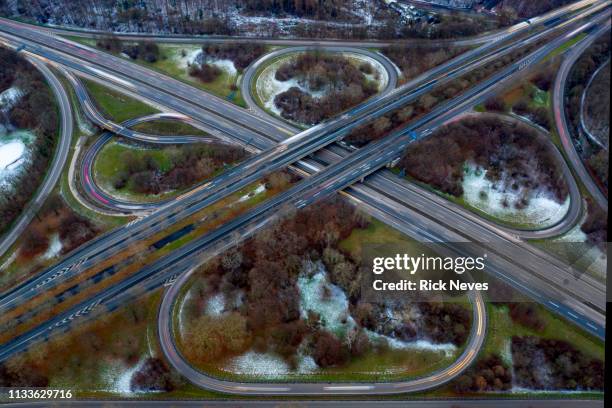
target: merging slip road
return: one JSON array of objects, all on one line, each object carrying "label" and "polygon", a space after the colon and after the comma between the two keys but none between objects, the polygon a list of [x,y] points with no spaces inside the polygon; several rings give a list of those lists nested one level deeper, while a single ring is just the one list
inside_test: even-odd
[{"label": "merging slip road", "polygon": [[60,135],[51,164],[43,181],[36,193],[19,216],[10,227],[9,231],[0,237],[0,257],[13,245],[19,236],[23,233],[43,204],[55,186],[60,177],[68,156],[72,138],[73,126],[73,118],[71,105],[68,97],[60,82],[47,66],[39,61],[36,57],[27,54],[28,61],[34,65],[44,76],[56,97],[59,107],[59,113],[61,117]]},{"label": "merging slip road", "polygon": [[584,164],[574,145],[565,110],[565,88],[568,76],[575,63],[589,46],[602,34],[610,30],[609,24],[607,27],[602,27],[598,32],[599,35],[593,35],[573,48],[566,54],[557,74],[553,87],[553,108],[556,126],[566,155],[573,169],[583,184],[599,206],[603,209],[607,209],[608,205],[608,199],[601,190]]}]

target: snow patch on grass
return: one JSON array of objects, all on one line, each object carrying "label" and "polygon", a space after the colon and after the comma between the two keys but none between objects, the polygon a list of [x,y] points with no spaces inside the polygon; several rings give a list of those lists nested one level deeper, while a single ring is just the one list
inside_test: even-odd
[{"label": "snow patch on grass", "polygon": [[[276,106],[274,102],[275,97],[293,87],[297,87],[303,92],[308,94],[315,98],[320,98],[326,95],[325,90],[319,91],[314,91],[304,86],[299,83],[299,78],[292,78],[286,81],[279,81],[275,78],[277,70],[284,64],[298,57],[301,53],[297,53],[288,55],[275,61],[264,68],[256,80],[255,91],[264,108],[277,116],[281,116],[281,112]],[[358,67],[361,63],[368,63],[375,69],[373,74],[364,74],[367,80],[376,82],[379,90],[384,89],[387,85],[389,78],[384,66],[377,61],[364,55],[355,53],[341,53],[344,57],[348,58],[351,63]]]},{"label": "snow patch on grass", "polygon": [[205,314],[212,316],[220,316],[225,310],[226,301],[223,293],[218,293],[211,297],[210,297],[206,303],[205,310]]},{"label": "snow patch on grass", "polygon": [[174,62],[181,68],[187,70],[191,64],[196,63],[197,58],[202,52],[201,47],[197,46],[184,46],[179,49],[178,47],[173,47],[169,49],[170,59]]},{"label": "snow patch on grass", "polygon": [[242,196],[238,199],[238,202],[243,202],[248,200],[253,197],[266,191],[266,189],[265,184],[261,184],[256,187],[256,189],[249,193]]},{"label": "snow patch on grass", "polygon": [[306,319],[310,310],[320,315],[322,326],[328,330],[341,337],[349,330],[357,325],[349,313],[349,305],[347,297],[342,289],[328,281],[327,274],[322,263],[318,262],[310,267],[314,267],[314,274],[310,276],[304,274],[298,278],[297,284],[300,294],[300,310],[304,319]]},{"label": "snow patch on grass", "polygon": [[51,237],[49,246],[46,252],[41,256],[43,260],[47,260],[52,259],[58,256],[63,246],[60,240],[58,233],[53,233]]},{"label": "snow patch on grass", "polygon": [[[530,192],[529,203],[525,208],[519,209],[515,208],[514,203],[520,200],[522,193],[521,189],[514,191],[503,191],[499,185],[486,179],[486,171],[472,164],[467,164],[462,185],[464,192],[463,197],[466,203],[504,222],[521,225],[532,228],[545,228],[556,224],[561,221],[569,209],[570,201],[569,197],[561,204],[554,200],[550,193],[543,191]],[[503,206],[504,202],[508,202],[508,206]]]},{"label": "snow patch on grass", "polygon": [[233,374],[253,376],[265,376],[265,379],[285,376],[289,374],[308,374],[318,370],[318,366],[310,356],[301,357],[296,368],[292,369],[286,361],[281,357],[273,353],[262,353],[251,350],[239,356],[232,358],[220,369]]},{"label": "snow patch on grass", "polygon": [[132,367],[126,367],[122,362],[116,362],[108,366],[103,373],[103,377],[106,383],[110,385],[106,391],[125,396],[136,394],[137,393],[131,391],[130,383],[133,375],[141,366],[144,362],[144,358]]},{"label": "snow patch on grass", "polygon": [[23,91],[16,87],[11,87],[0,93],[0,110],[4,110],[9,109],[19,102],[19,101],[24,95]]},{"label": "snow patch on grass", "polygon": [[25,163],[29,160],[30,151],[28,147],[35,138],[33,134],[27,131],[15,131],[7,133],[0,133],[0,185],[2,185],[12,177],[16,176]]},{"label": "snow patch on grass", "polygon": [[180,68],[187,70],[192,64],[201,65],[204,63],[214,65],[227,73],[231,77],[235,77],[238,73],[233,61],[228,59],[223,59],[219,60],[207,58],[203,55],[202,48],[197,46],[185,46],[180,48],[174,47],[169,51],[171,60],[175,62]]}]

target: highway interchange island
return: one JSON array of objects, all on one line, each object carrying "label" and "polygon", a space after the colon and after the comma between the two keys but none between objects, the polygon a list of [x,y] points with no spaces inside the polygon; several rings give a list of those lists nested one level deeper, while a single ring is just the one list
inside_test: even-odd
[{"label": "highway interchange island", "polygon": [[400,0],[247,1],[113,2],[82,1],[0,2],[0,403],[20,405],[109,406],[240,406],[599,407],[604,405],[605,367],[611,3],[605,0],[523,2],[518,0]]}]

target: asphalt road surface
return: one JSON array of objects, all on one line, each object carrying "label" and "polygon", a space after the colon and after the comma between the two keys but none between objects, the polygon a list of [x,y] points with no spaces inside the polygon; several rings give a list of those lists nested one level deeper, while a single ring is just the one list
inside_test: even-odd
[{"label": "asphalt road surface", "polygon": [[[553,108],[556,126],[566,155],[573,169],[593,198],[602,209],[607,209],[608,205],[607,197],[603,193],[585,166],[574,145],[565,112],[565,87],[568,76],[574,64],[583,53],[598,37],[598,35],[590,35],[586,41],[581,41],[580,44],[574,47],[566,54],[557,74],[553,88]],[[610,26],[600,28],[597,33],[602,34],[609,30]]]},{"label": "asphalt road surface", "polygon": [[[164,277],[158,273],[165,270],[181,270],[189,265],[193,266],[198,263],[203,255],[215,247],[232,241],[233,232],[239,232],[240,236],[244,237],[264,226],[272,218],[280,213],[279,208],[283,203],[292,202],[299,208],[343,188],[385,164],[385,156],[395,149],[400,151],[414,139],[414,133],[403,131],[388,138],[373,143],[355,152],[344,160],[333,165],[267,201],[245,214],[211,232],[187,244],[127,279],[112,287],[89,301],[83,303],[43,325],[5,345],[0,356],[3,359],[26,346],[31,340],[44,335],[48,336],[50,330],[58,327],[60,331],[76,317],[128,290],[150,278],[159,279]],[[522,70],[527,66],[526,62],[534,62],[542,58],[559,45],[576,33],[571,33],[561,37],[523,59],[518,61],[459,97],[439,107],[416,122],[413,128],[419,130],[419,137],[426,135],[430,130],[425,125],[432,126],[444,121],[469,107],[480,98],[486,98],[491,87],[498,86],[513,73]],[[584,24],[583,30],[589,28],[594,23]],[[588,286],[586,282],[579,282],[575,287],[583,285]]]},{"label": "asphalt road surface", "polygon": [[56,97],[60,112],[61,122],[60,135],[50,167],[41,185],[34,196],[16,220],[12,224],[9,231],[0,237],[0,257],[13,245],[18,238],[25,230],[41,207],[55,186],[60,177],[68,156],[71,142],[73,125],[73,119],[71,107],[67,94],[58,79],[49,69],[46,65],[42,63],[34,56],[26,53],[26,57],[44,76]]}]

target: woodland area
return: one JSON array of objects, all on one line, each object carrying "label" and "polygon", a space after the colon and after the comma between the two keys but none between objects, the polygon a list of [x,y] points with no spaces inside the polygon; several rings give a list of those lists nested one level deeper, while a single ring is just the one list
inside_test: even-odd
[{"label": "woodland area", "polygon": [[513,336],[511,345],[514,367],[515,382],[517,386],[534,389],[604,390],[604,363],[600,360],[590,358],[565,341],[539,338],[534,336]]},{"label": "woodland area", "polygon": [[548,140],[543,138],[535,131],[525,126],[503,122],[493,117],[482,118],[469,118],[444,126],[426,138],[410,145],[401,158],[398,167],[405,170],[408,175],[441,191],[458,197],[463,194],[462,184],[464,175],[464,166],[466,162],[471,162],[487,171],[486,176],[491,182],[500,182],[503,190],[523,191],[523,199],[514,204],[519,208],[528,204],[529,191],[534,190],[546,190],[559,202],[564,202],[568,194],[567,186],[560,166],[556,159]]},{"label": "woodland area", "polygon": [[316,97],[303,91],[297,87],[293,87],[275,97],[274,104],[281,110],[281,114],[284,118],[307,124],[316,124],[337,114],[363,101],[377,92],[377,88],[375,83],[367,79],[364,73],[372,73],[373,69],[370,64],[365,63],[358,67],[352,64],[350,60],[344,56],[314,51],[310,53],[303,53],[293,60],[280,66],[275,75],[276,80],[285,81],[295,78],[305,88],[313,92],[323,92],[324,96]]},{"label": "woodland area", "polygon": [[134,392],[145,391],[171,391],[185,385],[183,378],[175,371],[156,353],[142,360],[142,352],[150,344],[146,333],[151,321],[156,318],[156,309],[151,310],[151,296],[128,304],[114,312],[73,328],[70,332],[56,336],[0,364],[0,387],[47,387],[55,379],[60,378],[74,383],[73,392],[92,392],[103,383],[111,382],[110,387],[118,380],[115,374],[110,377],[106,375],[108,367],[116,367],[121,373],[128,367],[137,367],[129,379],[129,389]]},{"label": "woodland area", "polygon": [[581,230],[587,235],[587,242],[598,246],[603,252],[607,251],[608,215],[606,209],[601,209],[591,198],[587,199],[587,218],[581,226]]},{"label": "woodland area", "polygon": [[418,45],[414,46],[408,45],[394,44],[388,47],[382,49],[382,53],[397,65],[401,70],[403,76],[402,80],[407,81],[430,69],[450,60],[466,51],[466,48],[456,47],[434,47]]},{"label": "woodland area", "polygon": [[611,83],[610,79],[611,73],[609,62],[602,67],[592,81],[590,87],[587,91],[584,103],[584,117],[585,125],[590,132],[597,138],[606,149],[609,149],[610,113],[610,95]]},{"label": "woodland area", "polygon": [[[120,1],[110,0],[30,0],[0,0],[0,15],[31,20],[40,24],[51,24],[109,31],[188,34],[205,35],[256,35],[272,37],[332,38],[349,39],[379,38],[384,39],[413,38],[448,38],[474,35],[501,27],[507,26],[519,20],[537,15],[569,2],[569,0],[543,0],[539,1],[515,0],[487,1],[488,6],[496,6],[498,16],[468,15],[460,13],[437,13],[434,25],[427,18],[407,24],[399,13],[384,4],[382,0],[369,1],[347,0],[238,0],[221,2],[217,0],[184,0],[171,2],[163,0]],[[304,19],[304,23],[276,21],[274,19]],[[259,16],[266,20],[257,20]]]},{"label": "woodland area", "polygon": [[224,166],[237,162],[246,156],[247,152],[243,148],[222,144],[196,144],[198,145],[186,146],[182,145],[162,148],[170,158],[170,169],[164,171],[151,152],[145,150],[143,154],[136,154],[130,150],[123,151],[120,162],[124,164],[122,171],[113,174],[111,181],[115,189],[120,190],[126,188],[141,194],[158,194],[168,191],[185,189],[195,183],[211,177]]},{"label": "woodland area", "polygon": [[[297,363],[298,346],[304,345],[319,367],[340,366],[371,350],[383,350],[387,344],[371,341],[363,329],[380,330],[374,308],[360,301],[361,278],[357,260],[338,248],[338,243],[350,235],[353,230],[366,227],[370,221],[341,198],[337,197],[293,213],[244,243],[200,268],[192,290],[196,292],[185,306],[185,335],[181,336],[181,348],[192,363],[204,365],[243,353],[251,348],[259,352],[275,352],[281,356],[294,368]],[[323,320],[327,317],[311,312],[305,319],[300,313],[300,296],[297,284],[298,278],[304,271],[304,262],[323,262],[329,275],[330,281],[342,289],[348,297],[350,313],[358,324],[342,338],[326,329]],[[449,341],[459,345],[465,341],[470,319],[470,310],[446,304],[417,303],[423,323],[418,328],[406,321],[388,334],[404,340],[429,339],[436,343]],[[238,299],[220,315],[203,314],[204,306],[211,297],[222,292],[226,299]]]},{"label": "woodland area", "polygon": [[96,40],[96,46],[113,53],[123,53],[135,60],[140,59],[147,62],[152,63],[156,62],[160,56],[160,51],[158,45],[149,41],[143,41],[134,43],[132,42],[127,43],[115,36],[104,36],[106,37],[101,37]]},{"label": "woodland area", "polygon": [[59,121],[56,102],[53,94],[41,73],[14,51],[0,48],[0,92],[12,86],[17,87],[25,94],[10,111],[7,118],[15,128],[32,130],[36,137],[30,146],[31,152],[30,158],[23,166],[18,175],[0,187],[0,234],[16,219],[38,188],[44,177],[53,156],[58,135]]},{"label": "woodland area", "polygon": [[588,167],[596,177],[606,193],[608,189],[609,156],[609,152],[601,148],[582,135],[582,130],[580,126],[581,100],[586,85],[597,69],[610,58],[610,36],[605,34],[589,47],[576,62],[571,71],[566,84],[566,94],[565,109],[571,124],[572,134],[578,151],[581,155]]},{"label": "woodland area", "polygon": [[371,122],[352,131],[344,140],[348,143],[357,147],[361,147],[371,142],[382,138],[393,132],[404,128],[412,121],[429,112],[438,105],[456,96],[468,88],[492,75],[514,61],[524,56],[540,44],[532,44],[531,47],[522,48],[472,71],[465,75],[441,86],[436,87],[432,91],[421,96],[417,99]]},{"label": "woodland area", "polygon": [[100,231],[99,228],[86,218],[75,212],[66,203],[61,196],[56,194],[49,197],[40,213],[25,232],[20,252],[20,256],[31,259],[47,250],[50,242],[49,235],[57,230],[62,246],[62,254],[67,253],[93,238]]},{"label": "woodland area", "polygon": [[252,62],[262,56],[266,51],[265,45],[254,43],[207,43],[202,48],[204,59],[210,59],[214,60],[229,59],[233,62],[237,70],[242,71]]},{"label": "woodland area", "polygon": [[519,18],[528,18],[543,14],[553,9],[560,7],[569,3],[574,0],[540,0],[536,1],[528,0],[502,0],[498,2],[497,7],[500,8],[510,9],[514,10]]},{"label": "woodland area", "polygon": [[219,67],[211,63],[213,61],[227,59],[232,61],[236,69],[240,72],[244,70],[251,63],[265,53],[266,49],[264,45],[252,43],[207,43],[202,48],[201,62],[189,65],[189,75],[198,78],[203,82],[208,83],[215,81],[223,72]]}]

